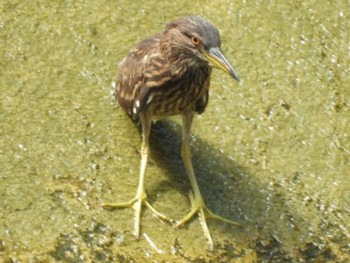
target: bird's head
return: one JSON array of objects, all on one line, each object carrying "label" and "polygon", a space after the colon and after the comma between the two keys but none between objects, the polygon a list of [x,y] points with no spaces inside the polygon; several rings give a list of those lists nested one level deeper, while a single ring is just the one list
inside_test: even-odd
[{"label": "bird's head", "polygon": [[195,58],[193,61],[209,63],[211,65],[224,71],[238,81],[240,81],[236,72],[223,54],[220,47],[221,45],[220,35],[216,27],[208,21],[202,18],[195,16],[189,16],[187,17],[183,17],[169,23],[166,28],[165,34],[167,37],[168,44],[172,47],[170,55],[179,58],[177,59]]}]

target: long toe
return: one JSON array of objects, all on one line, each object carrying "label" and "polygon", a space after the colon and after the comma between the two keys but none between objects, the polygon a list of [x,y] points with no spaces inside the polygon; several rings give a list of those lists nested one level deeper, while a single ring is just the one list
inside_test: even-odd
[{"label": "long toe", "polygon": [[147,200],[147,196],[144,192],[142,195],[138,195],[126,202],[114,203],[105,203],[101,204],[102,208],[111,210],[115,209],[131,207],[135,210],[134,229],[135,236],[139,237],[140,233],[141,223],[141,218],[142,206],[144,205],[151,210],[152,214],[159,219],[163,221],[168,223],[173,224],[174,220],[157,211]]},{"label": "long toe", "polygon": [[204,234],[208,240],[208,244],[212,250],[214,248],[214,244],[207,223],[207,219],[212,219],[219,220],[226,223],[238,226],[240,226],[240,224],[234,221],[225,218],[214,213],[209,209],[208,209],[203,200],[201,196],[193,197],[193,195],[191,192],[190,196],[191,206],[191,210],[188,214],[175,224],[175,226],[179,228],[186,224],[187,223],[192,220],[192,218],[196,215],[198,215]]}]

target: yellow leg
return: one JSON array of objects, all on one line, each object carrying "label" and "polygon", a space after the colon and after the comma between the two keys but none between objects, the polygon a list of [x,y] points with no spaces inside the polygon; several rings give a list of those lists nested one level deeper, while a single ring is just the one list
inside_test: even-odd
[{"label": "yellow leg", "polygon": [[209,243],[210,248],[213,249],[214,245],[209,229],[206,222],[206,218],[211,218],[223,221],[223,222],[236,225],[240,225],[233,221],[224,218],[214,213],[207,208],[202,197],[196,178],[194,172],[191,159],[191,155],[189,139],[190,131],[194,115],[194,113],[189,111],[184,113],[183,118],[183,140],[181,152],[185,167],[189,177],[193,191],[193,194],[190,195],[191,207],[191,211],[181,220],[177,222],[176,226],[180,227],[191,220],[194,215],[198,214],[205,235]]},{"label": "yellow leg", "polygon": [[147,206],[152,212],[155,216],[164,221],[171,223],[172,221],[164,215],[160,213],[148,202],[146,193],[144,187],[144,180],[146,172],[149,150],[149,137],[151,125],[151,119],[145,115],[141,115],[142,131],[141,161],[140,169],[139,182],[137,191],[135,197],[130,200],[126,202],[116,203],[103,203],[101,206],[106,209],[124,208],[129,207],[133,207],[135,211],[134,232],[137,237],[139,237],[140,233],[141,212],[143,204]]}]

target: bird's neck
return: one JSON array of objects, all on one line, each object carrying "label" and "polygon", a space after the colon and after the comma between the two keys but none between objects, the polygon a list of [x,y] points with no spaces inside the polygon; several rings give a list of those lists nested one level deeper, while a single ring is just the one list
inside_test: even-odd
[{"label": "bird's neck", "polygon": [[204,63],[198,60],[192,52],[183,48],[173,45],[168,45],[161,50],[161,51],[164,57],[167,61],[174,74],[178,76],[184,75],[186,72],[205,66],[203,67],[209,66]]}]

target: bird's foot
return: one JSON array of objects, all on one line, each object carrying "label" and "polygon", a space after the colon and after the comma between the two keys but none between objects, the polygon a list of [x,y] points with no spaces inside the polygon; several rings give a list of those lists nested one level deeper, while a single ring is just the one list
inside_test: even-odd
[{"label": "bird's foot", "polygon": [[234,221],[227,219],[216,214],[209,210],[205,204],[201,196],[193,197],[193,195],[191,192],[190,197],[191,205],[192,207],[190,212],[181,220],[177,222],[175,226],[179,228],[190,221],[197,213],[205,235],[208,241],[210,248],[213,249],[214,245],[206,220],[210,218],[222,221],[226,223],[238,226],[240,226],[240,224]]},{"label": "bird's foot", "polygon": [[105,203],[101,204],[102,208],[111,210],[121,208],[133,207],[135,211],[134,233],[136,237],[139,237],[140,233],[140,228],[142,204],[149,208],[154,216],[165,222],[171,223],[174,221],[163,214],[159,212],[148,202],[146,193],[142,192],[141,194],[137,194],[135,197],[130,200],[126,202],[116,203]]}]

